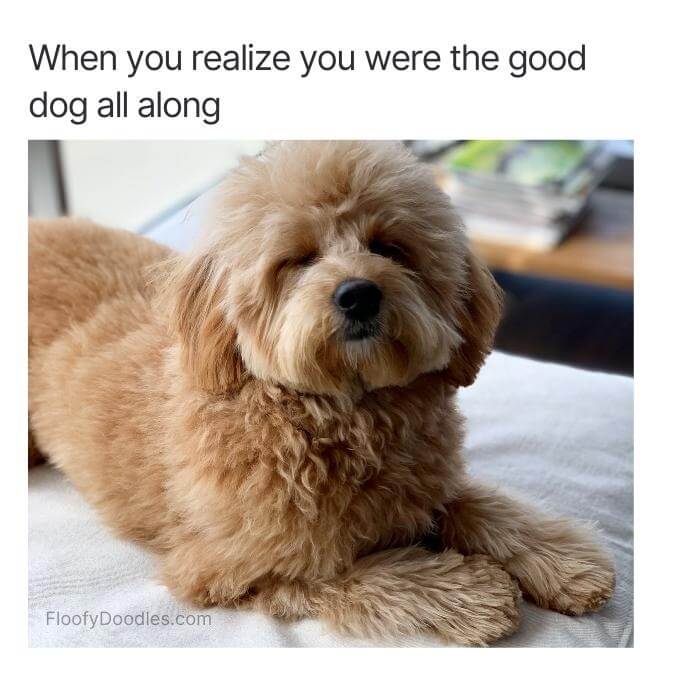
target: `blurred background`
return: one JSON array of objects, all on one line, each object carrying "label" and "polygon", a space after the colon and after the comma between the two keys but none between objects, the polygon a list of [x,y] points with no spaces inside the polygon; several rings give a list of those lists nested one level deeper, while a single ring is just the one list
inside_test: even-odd
[{"label": "blurred background", "polygon": [[[633,375],[633,142],[621,140],[559,140],[537,141],[499,140],[448,140],[444,141],[405,141],[422,160],[432,163],[439,185],[448,192],[463,218],[475,249],[487,261],[507,296],[506,310],[498,333],[496,347],[502,351],[585,368]],[[29,215],[36,217],[67,215],[85,216],[105,225],[133,230],[178,248],[186,248],[194,237],[208,192],[238,161],[240,155],[260,152],[263,141],[34,141],[28,143],[29,189]]]}]

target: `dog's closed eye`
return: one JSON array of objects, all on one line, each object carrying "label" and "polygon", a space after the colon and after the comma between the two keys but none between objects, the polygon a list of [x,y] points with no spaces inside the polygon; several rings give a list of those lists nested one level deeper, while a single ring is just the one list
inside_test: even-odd
[{"label": "dog's closed eye", "polygon": [[318,259],[318,253],[315,251],[311,251],[302,256],[294,258],[286,258],[278,262],[276,266],[276,271],[277,275],[285,271],[296,270],[306,268],[314,264]]},{"label": "dog's closed eye", "polygon": [[378,239],[372,239],[369,243],[368,247],[371,253],[390,259],[402,265],[406,265],[408,262],[408,256],[406,252],[403,248],[396,244],[382,241]]},{"label": "dog's closed eye", "polygon": [[310,252],[302,257],[293,261],[293,265],[300,267],[307,267],[315,263],[318,258],[318,254],[315,252]]}]

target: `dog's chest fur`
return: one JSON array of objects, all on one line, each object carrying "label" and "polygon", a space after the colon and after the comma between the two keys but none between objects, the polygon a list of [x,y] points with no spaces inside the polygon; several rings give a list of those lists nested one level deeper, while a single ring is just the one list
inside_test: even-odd
[{"label": "dog's chest fur", "polygon": [[[404,545],[419,539],[432,527],[433,512],[447,502],[461,478],[462,464],[458,451],[462,438],[462,421],[454,406],[452,391],[435,376],[426,376],[411,387],[370,393],[357,403],[287,392],[281,388],[252,381],[236,396],[195,399],[191,414],[181,418],[176,455],[170,460],[175,470],[169,485],[170,500],[193,533],[209,527],[214,542],[220,542],[224,555],[249,567],[254,556],[261,575],[306,576],[332,574],[349,565],[359,555],[385,546]],[[214,516],[219,525],[218,533],[213,531]]]}]

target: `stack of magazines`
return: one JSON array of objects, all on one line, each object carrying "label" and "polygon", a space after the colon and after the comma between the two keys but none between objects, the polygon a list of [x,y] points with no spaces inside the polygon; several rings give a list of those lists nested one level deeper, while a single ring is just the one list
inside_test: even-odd
[{"label": "stack of magazines", "polygon": [[494,141],[467,141],[454,146],[438,158],[440,180],[465,222],[469,236],[475,240],[543,250],[554,248],[582,219],[587,209],[589,197],[611,166],[614,157],[602,141]]}]

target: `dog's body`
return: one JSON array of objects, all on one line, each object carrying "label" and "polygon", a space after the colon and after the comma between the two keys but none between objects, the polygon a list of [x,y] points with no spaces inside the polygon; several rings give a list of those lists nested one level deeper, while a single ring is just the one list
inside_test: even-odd
[{"label": "dog's body", "polygon": [[[30,427],[37,447],[62,470],[120,534],[149,544],[158,554],[164,580],[179,596],[205,604],[249,604],[282,617],[320,616],[349,631],[370,635],[431,630],[447,639],[470,644],[488,642],[515,630],[518,618],[516,581],[540,605],[574,614],[599,607],[614,586],[611,565],[584,530],[536,514],[509,499],[470,483],[461,460],[462,422],[453,402],[456,388],[470,383],[488,352],[498,317],[499,295],[488,273],[469,253],[458,222],[429,177],[397,146],[346,143],[273,145],[268,158],[253,160],[230,178],[222,195],[224,216],[200,252],[179,260],[167,249],[135,235],[76,221],[35,222],[30,229],[29,335],[30,345]],[[433,553],[415,545],[434,531],[445,550]],[[414,229],[412,241],[391,233],[404,226]]]}]

